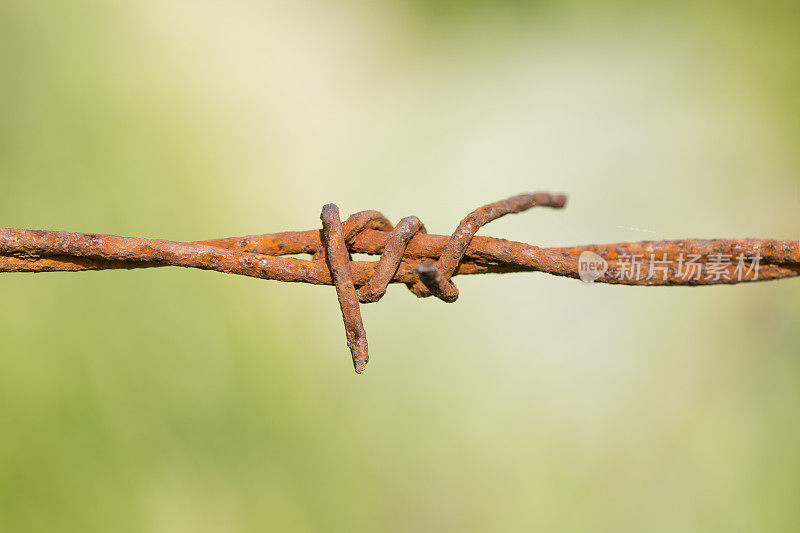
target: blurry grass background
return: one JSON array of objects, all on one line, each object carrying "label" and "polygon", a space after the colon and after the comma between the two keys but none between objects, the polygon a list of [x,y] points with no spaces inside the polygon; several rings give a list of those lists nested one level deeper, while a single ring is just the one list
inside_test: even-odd
[{"label": "blurry grass background", "polygon": [[[416,298],[394,286],[380,304],[363,308],[373,358],[364,376],[352,372],[333,288],[273,283],[178,268],[136,271],[0,276],[0,531],[655,531],[787,531],[800,527],[800,329],[800,283],[794,281],[701,289],[608,287],[531,274],[460,279],[461,297],[454,306]],[[124,2],[2,0],[0,15],[0,226],[123,234],[182,240],[317,227],[320,205],[336,201],[344,214],[372,207],[393,218],[417,214],[432,232],[448,234],[468,211],[486,202],[534,189],[569,193],[568,210],[536,211],[495,222],[481,233],[549,245],[686,237],[798,237],[800,102],[800,18],[796,2],[467,1],[220,2],[156,0]]]}]

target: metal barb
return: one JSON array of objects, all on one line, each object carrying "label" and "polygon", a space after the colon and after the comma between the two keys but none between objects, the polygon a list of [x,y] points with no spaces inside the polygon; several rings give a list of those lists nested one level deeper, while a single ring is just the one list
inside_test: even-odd
[{"label": "metal barb", "polygon": [[350,348],[353,362],[356,373],[361,373],[368,362],[368,348],[366,335],[361,316],[359,303],[350,268],[350,255],[345,244],[345,235],[339,215],[338,207],[333,204],[327,204],[322,209],[321,217],[323,229],[322,238],[324,245],[326,260],[337,294],[344,323],[348,347]]},{"label": "metal barb", "polygon": [[[451,279],[454,275],[534,271],[587,280],[583,268],[584,258],[597,262],[603,269],[592,271],[589,282],[650,286],[665,285],[698,286],[772,280],[800,276],[800,242],[766,239],[737,239],[650,241],[543,249],[533,245],[474,235],[482,226],[507,214],[521,212],[536,206],[560,208],[566,204],[566,196],[540,192],[520,195],[480,207],[463,219],[451,236],[428,234],[418,217],[403,218],[396,227],[379,211],[362,211],[341,222],[338,209],[333,203],[322,207],[322,230],[277,233],[190,242],[53,231],[0,229],[0,272],[76,271],[177,266],[203,269],[280,281],[335,285],[356,373],[361,373],[368,361],[368,347],[359,304],[379,301],[390,283],[404,283],[418,297],[434,296],[446,302],[454,302],[460,293]],[[351,253],[381,255],[377,262],[351,261]],[[757,268],[743,268],[742,258],[758,258]],[[636,265],[636,277],[631,267],[631,258],[651,258]],[[311,260],[280,256],[310,254]],[[685,275],[691,266],[692,277]]]}]

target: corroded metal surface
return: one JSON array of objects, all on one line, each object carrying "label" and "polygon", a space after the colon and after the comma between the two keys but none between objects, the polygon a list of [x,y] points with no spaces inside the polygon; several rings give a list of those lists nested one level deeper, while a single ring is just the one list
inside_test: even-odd
[{"label": "corroded metal surface", "polygon": [[404,257],[404,253],[412,237],[418,233],[426,233],[425,227],[416,216],[403,218],[387,237],[387,242],[371,277],[359,290],[358,294],[361,303],[370,303],[378,301],[385,293],[388,285],[396,274]]},{"label": "corroded metal surface", "polygon": [[[127,269],[167,266],[196,268],[280,281],[335,285],[356,372],[361,372],[368,361],[367,342],[358,304],[379,301],[390,283],[405,283],[417,296],[435,296],[446,302],[455,301],[459,292],[450,279],[453,275],[536,271],[601,283],[650,286],[659,285],[698,286],[772,280],[800,276],[800,242],[765,239],[696,239],[630,242],[545,249],[530,244],[474,235],[483,225],[502,216],[538,206],[558,208],[565,206],[566,196],[541,193],[520,195],[481,207],[465,217],[451,236],[427,234],[421,221],[415,217],[406,217],[395,227],[380,211],[360,211],[341,223],[336,205],[326,204],[321,215],[323,230],[275,233],[199,241],[189,243],[108,235],[32,230],[0,229],[0,272],[34,272]],[[351,261],[349,253],[381,255],[377,262]],[[311,254],[311,260],[281,256]]]},{"label": "corroded metal surface", "polygon": [[338,207],[333,204],[328,204],[323,207],[321,215],[322,225],[322,239],[324,244],[326,260],[337,294],[344,323],[348,347],[351,352],[353,362],[356,373],[361,373],[368,361],[368,348],[366,335],[361,316],[359,303],[350,268],[350,256],[346,246],[345,235],[339,215]]},{"label": "corroded metal surface", "polygon": [[464,256],[466,250],[474,236],[481,226],[508,214],[521,212],[536,206],[560,208],[566,204],[566,196],[540,192],[531,194],[523,194],[483,206],[474,211],[462,220],[447,242],[434,268],[424,267],[424,273],[420,272],[420,282],[412,287],[412,291],[419,296],[424,297],[433,294],[447,302],[454,302],[458,296],[458,289],[449,279]]}]

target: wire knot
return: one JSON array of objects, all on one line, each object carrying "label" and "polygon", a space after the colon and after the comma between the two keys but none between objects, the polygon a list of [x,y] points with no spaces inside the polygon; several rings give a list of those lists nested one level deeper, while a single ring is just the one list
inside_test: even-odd
[{"label": "wire knot", "polygon": [[[354,214],[342,224],[337,205],[327,204],[322,208],[321,217],[322,223],[321,248],[314,258],[326,261],[338,297],[355,371],[361,373],[369,360],[368,347],[359,304],[376,302],[381,299],[404,260],[407,247],[412,238],[419,233],[426,233],[425,225],[415,216],[403,218],[395,227],[381,212],[365,211]],[[460,264],[473,237],[482,226],[507,214],[520,212],[535,206],[562,208],[566,202],[566,196],[540,192],[531,194],[521,194],[505,200],[486,205],[474,211],[464,218],[449,238],[443,252],[435,263],[407,260],[414,265],[415,276],[407,286],[418,297],[434,296],[445,302],[452,303],[459,297],[458,288],[450,279]],[[364,284],[356,290],[350,266],[351,257],[348,247],[359,234],[368,228],[388,233],[387,243],[377,263]]]}]

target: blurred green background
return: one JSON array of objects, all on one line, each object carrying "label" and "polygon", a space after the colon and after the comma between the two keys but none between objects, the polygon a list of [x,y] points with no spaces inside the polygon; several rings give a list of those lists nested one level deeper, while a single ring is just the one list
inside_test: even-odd
[{"label": "blurred green background", "polygon": [[[800,281],[693,289],[594,286],[538,274],[460,278],[461,298],[453,305],[417,299],[395,286],[378,305],[363,308],[372,358],[364,376],[353,374],[333,288],[276,283],[174,268],[136,271],[0,275],[0,531],[653,531],[788,531],[800,528]],[[566,211],[537,211],[496,221],[481,233],[548,245],[687,237],[766,237],[797,239],[800,201],[800,16],[797,2],[467,1],[441,0],[229,2],[153,0],[122,2],[1,0],[0,10],[0,226],[95,232],[185,240],[317,227],[320,205],[336,201],[344,214],[378,208],[394,220],[417,214],[432,232],[449,233],[466,213],[484,203],[533,189],[567,192],[571,199]]]}]

